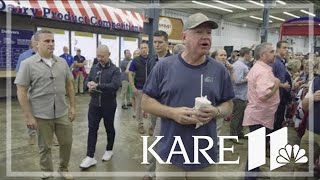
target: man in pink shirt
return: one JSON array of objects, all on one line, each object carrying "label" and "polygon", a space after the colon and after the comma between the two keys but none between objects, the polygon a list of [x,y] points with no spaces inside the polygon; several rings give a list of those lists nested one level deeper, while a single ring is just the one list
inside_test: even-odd
[{"label": "man in pink shirt", "polygon": [[274,61],[274,50],[271,43],[262,43],[256,47],[255,52],[255,57],[257,61],[250,71],[247,76],[248,84],[248,100],[249,102],[245,111],[243,126],[260,125],[269,129],[273,129],[274,120],[274,116],[278,106],[280,100],[279,97],[279,80],[273,75],[271,66]]},{"label": "man in pink shirt", "polygon": [[[279,91],[280,80],[274,76],[272,70],[272,66],[271,66],[274,62],[274,49],[271,43],[262,43],[255,48],[255,58],[257,61],[251,69],[246,77],[248,81],[248,104],[245,111],[243,122],[243,126],[249,126],[250,132],[254,131],[262,127],[266,127],[268,134],[273,130],[275,113],[280,102]],[[259,167],[255,169],[251,170],[251,172],[255,172],[259,171]],[[248,179],[252,180],[257,178],[255,177],[247,177],[244,179]],[[248,166],[246,166],[246,173],[248,170]]]}]

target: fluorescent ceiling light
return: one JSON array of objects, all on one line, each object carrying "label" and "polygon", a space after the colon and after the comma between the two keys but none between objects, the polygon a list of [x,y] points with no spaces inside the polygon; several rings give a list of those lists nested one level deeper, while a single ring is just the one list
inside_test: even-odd
[{"label": "fluorescent ceiling light", "polygon": [[248,17],[255,19],[263,21],[262,20],[264,19],[254,16],[250,16]]},{"label": "fluorescent ceiling light", "polygon": [[277,3],[284,5],[286,5],[286,2],[280,0],[276,0]]},{"label": "fluorescent ceiling light", "polygon": [[299,10],[302,12],[311,16],[315,17],[316,15],[307,11],[303,10]]},{"label": "fluorescent ceiling light", "polygon": [[[263,19],[259,17],[253,16],[249,16],[249,17],[254,19],[261,20],[262,22]],[[270,23],[273,23],[271,22],[273,21],[269,20]]]},{"label": "fluorescent ceiling light", "polygon": [[234,12],[231,10],[227,9],[215,6],[209,4],[203,3],[196,1],[192,1],[193,3],[205,6],[217,9],[229,12]]},{"label": "fluorescent ceiling light", "polygon": [[264,7],[264,4],[256,2],[256,1],[255,1],[250,0],[246,1],[257,5],[260,6]]},{"label": "fluorescent ceiling light", "polygon": [[296,18],[300,18],[300,17],[295,15],[291,13],[286,12],[282,12],[285,14]]},{"label": "fluorescent ceiling light", "polygon": [[240,9],[244,10],[248,10],[247,9],[240,6],[235,5],[228,3],[218,0],[214,1],[228,6],[229,6]]},{"label": "fluorescent ceiling light", "polygon": [[270,15],[269,16],[269,17],[280,21],[285,21],[285,19],[284,19]]}]

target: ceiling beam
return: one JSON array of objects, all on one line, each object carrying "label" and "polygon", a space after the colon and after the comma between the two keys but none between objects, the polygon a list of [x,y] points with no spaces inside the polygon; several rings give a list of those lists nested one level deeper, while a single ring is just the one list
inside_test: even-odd
[{"label": "ceiling beam", "polygon": [[214,13],[211,11],[205,11],[202,9],[193,8],[189,7],[186,5],[181,5],[180,3],[180,8],[166,8],[174,11],[186,13],[191,15],[192,14],[196,13],[201,12],[206,15],[210,18],[221,20],[222,18],[222,16],[218,14]]},{"label": "ceiling beam", "polygon": [[307,0],[307,2],[312,3],[316,8],[320,8],[320,5],[318,0]]},{"label": "ceiling beam", "polygon": [[[251,16],[262,16],[263,9],[259,9],[259,10],[250,11],[241,13],[231,14],[225,15],[224,14],[223,19],[227,20],[228,19],[234,19],[243,18]],[[302,8],[298,6],[294,6],[296,7],[292,7],[284,9],[282,8],[283,9],[278,8],[274,9],[270,9],[270,14],[275,14],[285,12],[283,11],[290,12],[296,11]]]}]

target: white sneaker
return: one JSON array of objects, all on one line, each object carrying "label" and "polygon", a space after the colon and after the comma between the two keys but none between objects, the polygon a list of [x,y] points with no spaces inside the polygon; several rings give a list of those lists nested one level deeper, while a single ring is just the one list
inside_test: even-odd
[{"label": "white sneaker", "polygon": [[41,180],[42,179],[48,179],[53,177],[53,172],[42,172]]},{"label": "white sneaker", "polygon": [[88,168],[96,164],[97,162],[95,159],[87,156],[81,163],[80,166],[80,168]]},{"label": "white sneaker", "polygon": [[107,161],[110,160],[113,154],[113,151],[105,151],[105,152],[102,158],[103,161]]},{"label": "white sneaker", "polygon": [[59,173],[61,177],[65,180],[74,180],[74,179],[71,173],[69,172],[64,171],[64,172],[59,171],[58,173]]}]

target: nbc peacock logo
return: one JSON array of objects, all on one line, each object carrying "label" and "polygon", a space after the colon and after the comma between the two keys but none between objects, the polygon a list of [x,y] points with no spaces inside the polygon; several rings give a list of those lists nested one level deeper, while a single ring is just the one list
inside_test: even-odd
[{"label": "nbc peacock logo", "polygon": [[266,164],[266,136],[270,137],[270,171],[277,169],[290,163],[304,163],[308,162],[308,158],[306,156],[306,150],[302,149],[297,145],[293,145],[293,146],[288,143],[288,128],[286,127],[282,128],[267,135],[266,134],[266,129],[267,128],[263,127],[248,134],[247,133],[248,139],[248,169],[249,171],[253,169]]},{"label": "nbc peacock logo", "polygon": [[306,152],[304,149],[299,149],[301,148],[297,145],[292,145],[288,144],[283,148],[279,149],[279,154],[276,159],[276,161],[280,164],[287,164],[294,160],[294,163],[300,164],[308,162],[308,157],[305,156]]}]

